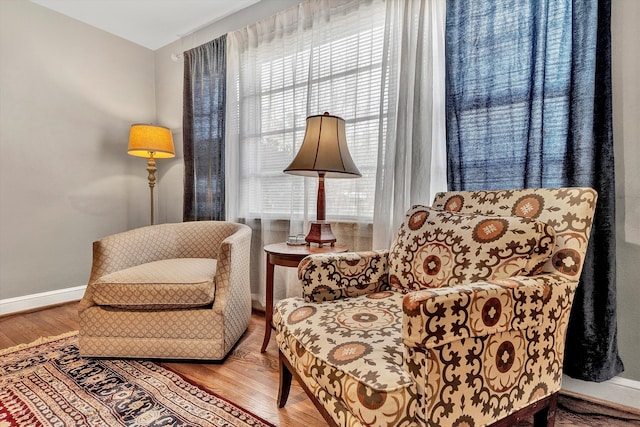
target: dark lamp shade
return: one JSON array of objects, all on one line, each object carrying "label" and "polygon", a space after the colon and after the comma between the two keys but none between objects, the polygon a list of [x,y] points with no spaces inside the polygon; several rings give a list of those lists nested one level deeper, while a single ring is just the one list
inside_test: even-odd
[{"label": "dark lamp shade", "polygon": [[346,141],[345,122],[342,118],[325,113],[324,115],[308,116],[305,135],[301,148],[292,162],[283,172],[289,174],[313,177],[324,171],[326,178],[356,178],[362,175],[351,158]]},{"label": "dark lamp shade", "polygon": [[171,131],[165,127],[142,124],[133,124],[131,127],[128,148],[128,154],[139,157],[149,158],[153,152],[153,157],[157,159],[166,158],[171,158],[175,156],[174,146]]}]

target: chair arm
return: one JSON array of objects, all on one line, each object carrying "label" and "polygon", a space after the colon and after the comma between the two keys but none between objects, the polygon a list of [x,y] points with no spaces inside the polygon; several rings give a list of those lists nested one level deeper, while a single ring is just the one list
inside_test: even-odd
[{"label": "chair arm", "polygon": [[226,303],[218,304],[222,301],[225,301],[238,295],[246,302],[248,307],[250,307],[251,296],[250,287],[250,252],[252,229],[245,225],[238,225],[238,229],[234,233],[223,240],[220,246],[215,281],[216,287],[215,306],[220,307],[225,307]]},{"label": "chair arm", "polygon": [[157,260],[156,255],[155,247],[165,240],[161,237],[164,233],[158,233],[154,227],[144,227],[111,235],[93,242],[93,258],[89,284],[93,282],[101,276],[141,264]]},{"label": "chair arm", "polygon": [[298,277],[301,283],[304,300],[311,302],[319,302],[359,296],[387,289],[388,285],[388,250],[380,250],[376,251],[318,254],[308,256],[302,260],[298,267]]},{"label": "chair arm", "polygon": [[543,324],[546,320],[543,315],[543,305],[555,303],[549,300],[551,287],[570,280],[553,273],[534,276],[517,276],[507,279],[500,279],[452,287],[447,287],[416,291],[406,295],[403,300],[403,341],[406,346],[421,348],[432,348],[469,337],[479,337],[511,330],[522,330],[531,326]]},{"label": "chair arm", "polygon": [[219,249],[217,269],[215,278],[216,288],[213,311],[221,316],[224,332],[223,336],[225,352],[230,350],[250,322],[251,314],[250,263],[252,230],[249,226],[238,224],[238,228],[234,233],[223,240]]}]

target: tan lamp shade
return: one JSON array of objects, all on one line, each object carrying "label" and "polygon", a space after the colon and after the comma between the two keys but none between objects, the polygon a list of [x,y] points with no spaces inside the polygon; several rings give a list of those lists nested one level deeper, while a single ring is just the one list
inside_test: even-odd
[{"label": "tan lamp shade", "polygon": [[132,124],[130,131],[128,150],[128,154],[139,157],[149,158],[153,152],[153,157],[157,159],[166,158],[171,158],[175,156],[174,147],[171,130],[165,127],[142,124]]},{"label": "tan lamp shade", "polygon": [[353,161],[348,149],[345,130],[345,122],[342,118],[326,113],[322,115],[308,116],[307,121],[306,132],[300,149],[293,161],[283,172],[289,174],[307,176],[316,176],[323,171],[326,178],[356,178],[362,175]]}]

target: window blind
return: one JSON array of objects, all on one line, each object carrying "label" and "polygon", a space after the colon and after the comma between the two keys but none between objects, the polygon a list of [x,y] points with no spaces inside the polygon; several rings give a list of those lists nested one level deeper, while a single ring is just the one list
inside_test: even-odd
[{"label": "window blind", "polygon": [[[239,85],[240,103],[237,113],[243,129],[252,129],[253,132],[240,131],[239,164],[240,173],[239,216],[246,218],[314,218],[316,207],[317,179],[299,177],[284,174],[283,170],[294,158],[303,140],[307,116],[329,112],[345,119],[349,150],[363,177],[356,179],[327,179],[325,183],[327,220],[372,221],[374,200],[378,145],[385,130],[385,110],[381,99],[386,89],[383,85],[382,73],[385,15],[384,2],[374,2],[364,12],[361,7],[352,13],[332,15],[330,21],[305,29],[305,21],[301,22],[297,31],[260,42],[250,59],[244,61],[241,67]],[[246,79],[255,79],[247,85]]]}]

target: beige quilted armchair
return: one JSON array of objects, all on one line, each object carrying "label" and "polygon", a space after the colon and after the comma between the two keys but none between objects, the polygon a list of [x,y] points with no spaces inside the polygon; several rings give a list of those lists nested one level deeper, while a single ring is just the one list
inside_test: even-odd
[{"label": "beige quilted armchair", "polygon": [[302,260],[298,270],[304,298],[287,298],[276,305],[274,317],[281,364],[279,407],[285,404],[293,374],[331,426],[511,426],[519,419],[534,416],[537,426],[553,425],[557,398],[561,383],[566,329],[587,246],[597,195],[591,188],[566,188],[504,191],[449,192],[437,194],[432,207],[416,206],[410,209],[389,250],[357,253],[313,255]]},{"label": "beige quilted armchair", "polygon": [[94,242],[92,270],[87,288],[79,306],[80,329],[79,344],[81,356],[189,359],[221,360],[249,326],[251,313],[251,302],[249,272],[251,229],[245,225],[219,221],[197,221],[144,227],[113,235]]}]

